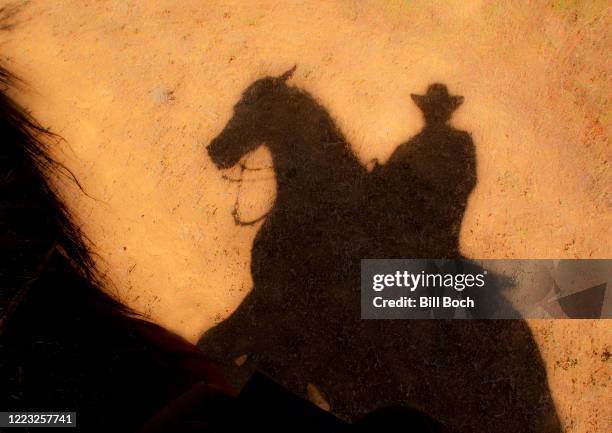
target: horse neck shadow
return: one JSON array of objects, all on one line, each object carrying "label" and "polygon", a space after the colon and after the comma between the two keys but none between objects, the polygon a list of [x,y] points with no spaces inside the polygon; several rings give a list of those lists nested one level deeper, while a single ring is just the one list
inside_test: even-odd
[{"label": "horse neck shadow", "polygon": [[325,196],[343,188],[345,194],[356,185],[356,181],[364,178],[366,171],[352,151],[350,145],[329,114],[308,92],[286,84],[286,82],[275,77],[266,77],[250,85],[234,108],[234,114],[223,131],[208,145],[208,152],[215,163],[222,168],[236,164],[244,156],[258,147],[265,144],[272,156],[279,197],[295,193],[318,196],[319,200],[330,201],[342,199],[338,197]]}]

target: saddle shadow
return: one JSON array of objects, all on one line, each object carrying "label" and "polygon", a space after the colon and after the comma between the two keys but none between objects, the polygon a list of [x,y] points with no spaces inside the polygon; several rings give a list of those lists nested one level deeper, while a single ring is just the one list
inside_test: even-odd
[{"label": "saddle shadow", "polygon": [[385,165],[378,165],[369,173],[351,151],[351,147],[324,107],[305,91],[286,84],[292,70],[280,76],[263,78],[250,85],[234,108],[234,116],[206,149],[216,166],[223,169],[239,164],[242,157],[264,143],[270,149],[277,182],[276,200],[253,241],[251,269],[254,287],[239,307],[229,318],[206,332],[198,343],[208,356],[220,363],[238,388],[258,369],[304,397],[310,383],[321,391],[337,415],[352,420],[382,406],[407,405],[426,411],[457,432],[513,432],[520,431],[559,432],[560,427],[547,384],[546,372],[536,344],[526,322],[519,320],[482,321],[476,320],[360,320],[360,258],[460,258],[459,233],[468,198],[476,183],[476,156],[471,136],[448,125],[453,111],[462,103],[462,97],[449,95],[446,86],[434,83],[425,95],[411,96],[424,113],[425,128],[407,143],[400,145]]}]

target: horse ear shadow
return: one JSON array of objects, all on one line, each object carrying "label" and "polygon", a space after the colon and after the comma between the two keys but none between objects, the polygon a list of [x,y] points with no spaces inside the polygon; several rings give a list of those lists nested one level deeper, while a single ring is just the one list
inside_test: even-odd
[{"label": "horse ear shadow", "polygon": [[279,80],[285,82],[292,77],[292,76],[297,68],[297,64],[294,65],[294,66],[282,74],[278,77]]}]

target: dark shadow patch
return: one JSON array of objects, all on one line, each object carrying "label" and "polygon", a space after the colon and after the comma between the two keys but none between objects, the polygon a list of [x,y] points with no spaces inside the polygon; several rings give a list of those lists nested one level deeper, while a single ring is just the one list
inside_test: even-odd
[{"label": "dark shadow patch", "polygon": [[425,117],[425,128],[408,142],[399,146],[386,165],[377,165],[370,174],[359,162],[327,111],[309,93],[287,85],[291,70],[282,76],[262,78],[248,87],[234,109],[234,116],[206,150],[219,168],[228,168],[240,163],[243,156],[265,143],[271,152],[277,183],[277,199],[257,234],[252,250],[253,290],[229,318],[207,332],[198,343],[208,355],[223,365],[238,387],[256,370],[262,370],[300,395],[305,395],[307,383],[314,383],[329,400],[334,412],[351,420],[382,406],[407,405],[425,410],[458,432],[560,431],[541,358],[529,328],[524,321],[360,321],[359,263],[361,258],[459,258],[459,233],[467,200],[476,183],[476,162],[474,144],[469,134],[449,126],[450,117],[463,98],[449,95],[444,84],[432,84],[425,95],[412,95]]}]

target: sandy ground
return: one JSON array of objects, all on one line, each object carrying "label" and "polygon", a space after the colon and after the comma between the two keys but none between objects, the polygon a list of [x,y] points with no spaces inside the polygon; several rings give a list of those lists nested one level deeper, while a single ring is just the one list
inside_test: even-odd
[{"label": "sandy ground", "polygon": [[[204,152],[204,146],[224,127],[242,90],[257,77],[280,73],[297,64],[292,83],[313,93],[332,114],[365,165],[374,157],[384,162],[395,148],[421,128],[420,114],[408,95],[423,92],[433,80],[446,83],[452,93],[464,95],[466,101],[454,118],[454,125],[472,133],[478,156],[478,185],[472,195],[462,229],[462,250],[467,256],[482,258],[611,258],[612,220],[610,123],[612,12],[607,1],[428,2],[424,1],[196,1],[42,0],[26,2],[2,1],[11,25],[0,31],[1,55],[10,68],[27,81],[27,89],[19,98],[42,122],[66,139],[53,151],[77,176],[88,195],[61,183],[57,186],[96,247],[99,265],[109,278],[109,289],[126,303],[192,341],[235,309],[250,289],[250,249],[257,227],[235,227],[231,214],[237,187],[225,181]],[[532,328],[544,358],[555,403],[566,432],[607,432],[612,424],[610,321],[531,321]],[[241,209],[255,218],[266,211],[274,198],[274,179],[261,186],[243,190]],[[265,166],[268,155],[262,150],[259,163]]]}]

